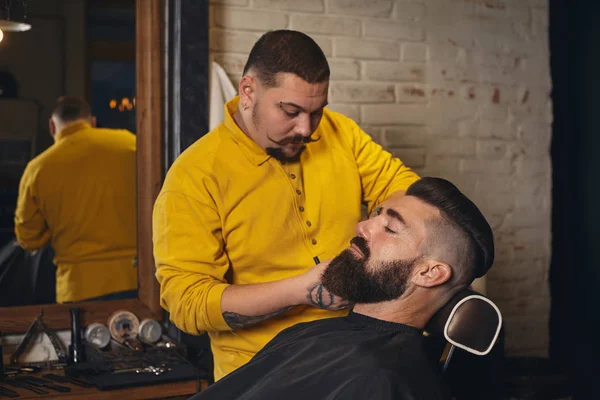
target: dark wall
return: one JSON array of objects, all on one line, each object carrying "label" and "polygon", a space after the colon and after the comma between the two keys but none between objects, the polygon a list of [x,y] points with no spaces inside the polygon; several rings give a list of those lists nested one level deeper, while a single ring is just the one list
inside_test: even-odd
[{"label": "dark wall", "polygon": [[597,256],[600,246],[600,184],[600,166],[599,162],[600,136],[600,2],[593,0],[550,0],[550,36],[553,112],[554,116],[552,149],[553,175],[553,252],[550,276],[552,306],[551,315],[551,356],[570,376],[579,399],[596,398],[592,392],[598,392],[596,379],[600,374],[600,309],[600,260]]},{"label": "dark wall", "polygon": [[208,131],[209,46],[208,39],[208,0],[183,0],[172,2],[166,2],[167,23],[165,25],[166,50],[165,55],[165,74],[166,78],[165,87],[168,100],[165,115],[166,146],[167,150],[165,170],[169,167],[178,155]]},{"label": "dark wall", "polygon": [[[182,0],[165,2],[165,83],[165,155],[165,173],[180,153],[208,132],[209,45],[208,40],[208,16],[209,11],[208,0]],[[200,378],[212,381],[213,371],[212,353],[210,349],[210,343],[207,335],[195,336],[184,333],[173,325],[167,317],[169,335],[188,346],[188,358],[198,369]]]}]

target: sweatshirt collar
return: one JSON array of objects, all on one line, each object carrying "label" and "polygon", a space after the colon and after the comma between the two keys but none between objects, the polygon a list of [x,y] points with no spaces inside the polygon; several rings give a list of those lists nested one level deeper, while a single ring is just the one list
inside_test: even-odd
[{"label": "sweatshirt collar", "polygon": [[56,133],[55,137],[55,141],[58,141],[72,134],[85,129],[91,128],[90,124],[86,122],[76,122],[66,126],[66,127],[57,133]]},{"label": "sweatshirt collar", "polygon": [[252,162],[258,166],[266,162],[271,156],[266,153],[261,147],[242,131],[236,123],[233,116],[237,109],[239,104],[240,98],[236,96],[225,104],[224,109],[224,125],[231,134],[233,139],[240,147],[244,153]]}]

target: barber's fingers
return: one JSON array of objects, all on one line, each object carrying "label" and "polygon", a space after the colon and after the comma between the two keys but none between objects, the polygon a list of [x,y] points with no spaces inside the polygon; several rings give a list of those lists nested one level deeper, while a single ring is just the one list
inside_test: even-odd
[{"label": "barber's fingers", "polygon": [[336,310],[341,310],[345,309],[350,308],[355,304],[351,302],[344,302],[337,305]]},{"label": "barber's fingers", "polygon": [[339,297],[335,296],[335,302],[328,307],[327,308],[328,310],[335,311],[346,309],[351,307],[355,304],[352,302],[347,301]]}]

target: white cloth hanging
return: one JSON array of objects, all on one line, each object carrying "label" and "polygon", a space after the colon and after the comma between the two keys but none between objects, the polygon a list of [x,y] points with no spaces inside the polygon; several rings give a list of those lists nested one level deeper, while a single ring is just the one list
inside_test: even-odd
[{"label": "white cloth hanging", "polygon": [[222,122],[224,118],[224,104],[237,95],[237,90],[231,82],[224,69],[217,63],[213,61],[211,64],[209,103],[209,130],[212,130]]}]

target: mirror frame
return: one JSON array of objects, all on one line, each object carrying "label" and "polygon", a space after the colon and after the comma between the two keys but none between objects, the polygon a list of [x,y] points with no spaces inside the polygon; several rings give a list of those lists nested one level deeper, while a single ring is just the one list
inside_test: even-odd
[{"label": "mirror frame", "polygon": [[163,150],[162,131],[163,125],[163,47],[162,36],[164,21],[162,0],[136,0],[136,82],[137,148],[137,219],[138,299],[89,302],[8,307],[0,308],[0,332],[5,333],[18,333],[25,332],[32,322],[43,312],[43,322],[52,330],[70,329],[70,307],[78,307],[82,309],[81,320],[83,327],[93,322],[106,323],[110,315],[116,310],[123,309],[131,311],[141,320],[147,318],[162,320],[164,313],[159,302],[159,285],[154,275],[155,267],[152,248],[152,208],[162,184],[163,176],[162,166]]}]

